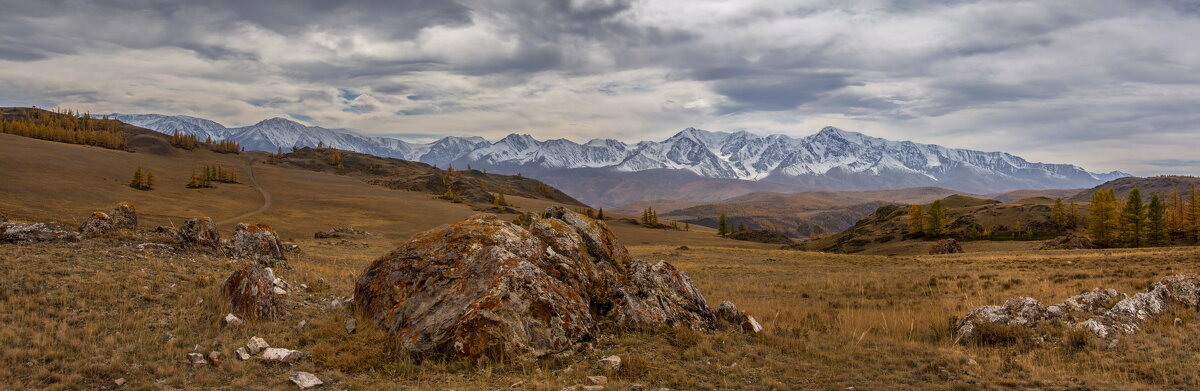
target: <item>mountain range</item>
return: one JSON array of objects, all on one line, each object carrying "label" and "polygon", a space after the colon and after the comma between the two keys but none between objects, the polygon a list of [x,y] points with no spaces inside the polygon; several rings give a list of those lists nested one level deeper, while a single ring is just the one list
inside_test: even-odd
[{"label": "mountain range", "polygon": [[[478,137],[446,137],[428,144],[411,143],[399,139],[362,135],[349,130],[309,126],[284,118],[271,118],[249,126],[229,128],[210,120],[186,116],[151,114],[110,114],[110,118],[165,133],[177,131],[205,138],[236,141],[248,150],[273,151],[320,144],[346,150],[427,163],[441,167],[454,164],[506,173],[519,173],[543,180],[591,204],[603,206],[620,205],[642,199],[665,198],[711,201],[756,191],[869,190],[933,186],[974,193],[993,193],[1021,189],[1084,188],[1129,175],[1122,172],[1095,173],[1071,164],[1036,163],[1005,152],[986,152],[878,138],[830,127],[803,138],[777,134],[763,136],[745,132],[716,132],[687,128],[662,141],[643,141],[631,144],[611,139],[595,139],[581,144],[567,139],[538,140],[527,134],[511,134],[494,142]],[[579,183],[582,177],[592,182]],[[682,193],[676,189],[692,189]]]}]

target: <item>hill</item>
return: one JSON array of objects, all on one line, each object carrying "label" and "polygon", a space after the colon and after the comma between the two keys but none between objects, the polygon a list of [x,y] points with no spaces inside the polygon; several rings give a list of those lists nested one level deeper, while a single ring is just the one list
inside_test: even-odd
[{"label": "hill", "polygon": [[1152,177],[1129,177],[1116,179],[1078,193],[1069,199],[1079,202],[1090,202],[1092,196],[1100,189],[1113,189],[1119,199],[1127,197],[1132,188],[1138,187],[1141,194],[1148,198],[1153,194],[1159,194],[1164,197],[1174,189],[1185,195],[1193,186],[1200,186],[1200,177],[1190,176],[1156,176]]}]

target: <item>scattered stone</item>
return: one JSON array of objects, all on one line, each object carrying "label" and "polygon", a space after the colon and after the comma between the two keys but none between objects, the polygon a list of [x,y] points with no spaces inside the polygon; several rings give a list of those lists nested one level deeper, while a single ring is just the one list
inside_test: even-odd
[{"label": "scattered stone", "polygon": [[356,318],[351,317],[346,320],[345,325],[345,330],[347,334],[355,334],[357,330],[357,323]]},{"label": "scattered stone", "polygon": [[1184,326],[1184,321],[1180,318],[1176,317],[1173,322],[1174,326],[1176,327],[1180,327]]},{"label": "scattered stone", "polygon": [[119,378],[113,381],[116,387],[121,387],[128,382],[127,381],[125,378]]},{"label": "scattered stone", "polygon": [[244,323],[242,320],[232,313],[229,313],[224,317],[223,322],[224,326],[229,327],[241,327]]},{"label": "scattered stone", "polygon": [[300,332],[304,330],[304,329],[307,325],[307,320],[301,320],[299,323],[292,328],[297,332]]},{"label": "scattered stone", "polygon": [[214,252],[220,249],[220,236],[212,219],[208,217],[203,217],[199,218],[191,219],[185,221],[176,233],[176,240],[182,247],[199,249]]},{"label": "scattered stone", "polygon": [[933,255],[942,254],[947,254],[964,253],[963,249],[959,243],[954,239],[943,239],[931,246],[929,254]]},{"label": "scattered stone", "polygon": [[108,214],[112,219],[114,228],[135,231],[137,230],[138,223],[138,219],[136,210],[132,204],[128,202],[120,202]]},{"label": "scattered stone", "polygon": [[761,327],[754,318],[737,309],[733,303],[728,301],[723,301],[718,306],[714,313],[718,321],[718,325],[723,328],[735,327],[744,331],[755,333],[761,332]]},{"label": "scattered stone", "polygon": [[200,366],[208,364],[208,362],[205,358],[203,354],[199,353],[193,353],[195,352],[186,354],[191,365],[196,366]]},{"label": "scattered stone", "polygon": [[251,356],[248,349],[245,347],[238,347],[240,348],[236,349],[235,354],[239,360],[246,361],[244,360],[248,360],[252,357]]},{"label": "scattered stone", "polygon": [[84,221],[81,225],[79,230],[84,237],[93,237],[109,233],[115,230],[114,221],[108,214],[101,212],[95,212]]},{"label": "scattered stone", "polygon": [[989,325],[1026,327],[1041,340],[1052,340],[1055,335],[1042,335],[1048,333],[1038,333],[1039,327],[1044,324],[1055,325],[1060,324],[1085,330],[1102,339],[1116,338],[1119,334],[1131,334],[1140,330],[1140,324],[1150,317],[1165,312],[1170,303],[1178,303],[1188,308],[1196,308],[1200,302],[1200,276],[1179,275],[1162,279],[1154,283],[1149,290],[1129,296],[1111,289],[1097,289],[1069,298],[1063,303],[1045,307],[1032,298],[1022,297],[1010,299],[1002,306],[984,306],[971,311],[958,322],[957,332],[961,341],[971,341],[979,338],[979,325]]},{"label": "scattered stone", "polygon": [[1073,249],[1095,249],[1100,247],[1096,245],[1087,237],[1070,233],[1069,234],[1044,242],[1037,250]]},{"label": "scattered stone", "polygon": [[218,366],[218,367],[222,365],[222,361],[221,359],[223,354],[219,351],[211,351],[208,355],[208,359],[212,362],[214,366]]},{"label": "scattered stone", "polygon": [[629,384],[628,389],[630,391],[642,391],[644,390],[644,386],[642,384],[638,383],[633,383]]},{"label": "scattered stone", "polygon": [[301,389],[307,389],[323,385],[323,382],[313,374],[306,372],[297,372],[288,378]]},{"label": "scattered stone", "polygon": [[246,347],[250,355],[256,355],[265,349],[269,348],[270,346],[265,340],[259,337],[255,336],[249,339]]},{"label": "scattered stone", "polygon": [[747,316],[746,321],[742,325],[742,330],[757,334],[762,331],[762,327],[753,316]]},{"label": "scattered stone", "polygon": [[143,251],[167,251],[171,250],[172,246],[166,244],[158,243],[141,243],[133,246],[135,249]]},{"label": "scattered stone", "polygon": [[587,379],[592,385],[596,385],[601,386],[607,385],[609,379],[605,376],[588,376]]},{"label": "scattered stone", "polygon": [[77,241],[81,240],[81,235],[73,230],[59,223],[50,222],[52,223],[0,223],[0,243],[36,242],[57,241]]},{"label": "scattered stone", "polygon": [[465,221],[420,233],[400,248],[374,261],[356,280],[354,307],[393,335],[407,351],[420,354],[440,354],[474,358],[491,352],[513,359],[543,356],[572,351],[598,331],[596,316],[607,318],[625,329],[661,330],[678,327],[707,331],[715,327],[715,315],[689,278],[666,261],[651,265],[632,258],[604,223],[560,207],[551,207],[540,217],[532,217],[528,229],[487,214],[478,214]]},{"label": "scattered stone", "polygon": [[282,246],[284,252],[289,253],[298,253],[303,252],[301,248],[298,244],[292,243],[283,243]]},{"label": "scattered stone", "polygon": [[250,264],[232,273],[223,285],[222,293],[231,305],[234,313],[239,314],[250,319],[272,319],[278,315],[278,302],[274,290],[277,289],[273,284],[274,277],[269,273],[269,268],[264,268],[256,264]]},{"label": "scattered stone", "polygon": [[600,367],[608,373],[611,374],[617,373],[621,367],[621,357],[614,355],[603,358],[598,361]]},{"label": "scattered stone", "polygon": [[358,237],[371,236],[371,233],[351,227],[335,227],[323,232],[318,232],[314,234],[314,239],[346,238],[349,237]]},{"label": "scattered stone", "polygon": [[773,263],[774,262],[778,262],[782,261],[780,259],[772,258],[766,258],[762,260],[764,261],[763,262]]},{"label": "scattered stone", "polygon": [[267,348],[262,351],[261,357],[265,360],[290,363],[300,359],[303,355],[303,353],[299,351],[281,348]]},{"label": "scattered stone", "polygon": [[163,337],[163,342],[166,343],[172,342],[172,341],[176,340],[176,336],[170,333],[166,333]]},{"label": "scattered stone", "polygon": [[287,295],[288,293],[286,290],[278,286],[273,286],[272,289],[272,293],[278,295]]},{"label": "scattered stone", "polygon": [[270,226],[261,223],[252,225],[238,223],[229,242],[228,251],[233,256],[255,259],[264,266],[273,267],[286,267],[287,265],[281,242],[278,235]]},{"label": "scattered stone", "polygon": [[676,250],[681,251],[687,251],[691,249],[688,246],[684,245],[683,246],[679,246]]}]

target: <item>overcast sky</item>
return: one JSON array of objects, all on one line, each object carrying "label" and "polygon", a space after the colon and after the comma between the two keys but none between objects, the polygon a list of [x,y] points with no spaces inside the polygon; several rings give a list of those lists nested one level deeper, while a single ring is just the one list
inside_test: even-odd
[{"label": "overcast sky", "polygon": [[629,141],[665,138],[685,127],[805,136],[829,125],[880,137],[1018,154],[1034,161],[1076,163],[1096,172],[1119,169],[1141,175],[1168,173],[1200,174],[1200,1],[1189,0],[1085,1],[820,1],[595,0],[405,1],[284,1],[0,0],[0,106],[59,106],[95,112],[186,114],[211,119],[233,127],[280,115],[323,127],[345,127],[365,133],[421,139],[443,135],[480,135],[494,140],[510,132],[529,133],[540,139],[609,137]]}]

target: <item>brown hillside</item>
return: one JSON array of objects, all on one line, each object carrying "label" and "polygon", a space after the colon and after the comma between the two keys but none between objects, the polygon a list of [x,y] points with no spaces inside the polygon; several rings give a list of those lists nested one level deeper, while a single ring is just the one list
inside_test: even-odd
[{"label": "brown hillside", "polygon": [[1188,176],[1156,176],[1143,178],[1135,177],[1128,177],[1116,179],[1079,193],[1069,199],[1079,202],[1089,202],[1093,194],[1100,189],[1113,189],[1119,199],[1127,197],[1132,188],[1138,187],[1140,192],[1147,198],[1154,193],[1164,196],[1172,190],[1177,190],[1181,193],[1186,193],[1193,186],[1200,186],[1200,177]]}]

